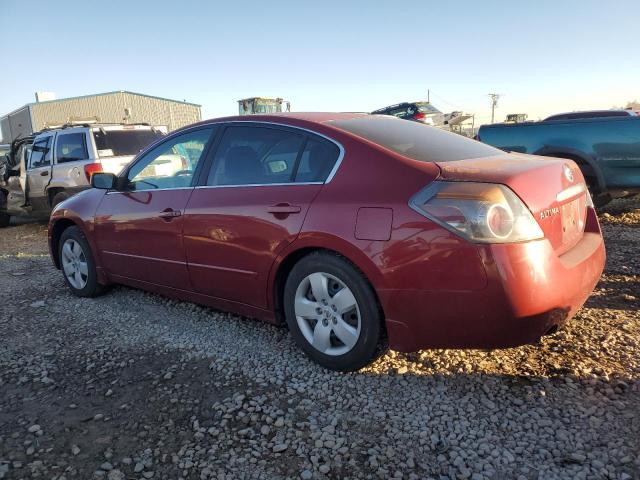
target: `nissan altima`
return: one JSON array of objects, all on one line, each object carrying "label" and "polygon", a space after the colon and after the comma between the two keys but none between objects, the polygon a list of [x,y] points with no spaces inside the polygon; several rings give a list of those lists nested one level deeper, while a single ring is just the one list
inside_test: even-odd
[{"label": "nissan altima", "polygon": [[[598,221],[580,169],[571,160],[514,154],[429,126],[385,116],[359,114],[297,113],[208,120],[173,132],[141,152],[121,174],[94,173],[91,188],[63,202],[54,209],[49,223],[49,245],[53,261],[75,296],[96,297],[110,284],[123,284],[287,326],[295,342],[310,358],[329,369],[348,371],[364,367],[387,347],[406,352],[429,348],[501,348],[531,343],[561,327],[581,307],[597,283],[604,266],[605,250]],[[167,164],[166,158],[181,158]]]}]

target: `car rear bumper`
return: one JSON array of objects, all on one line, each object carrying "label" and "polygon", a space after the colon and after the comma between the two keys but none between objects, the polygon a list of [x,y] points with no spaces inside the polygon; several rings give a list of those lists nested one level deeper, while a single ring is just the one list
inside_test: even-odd
[{"label": "car rear bumper", "polygon": [[598,282],[605,264],[605,246],[594,214],[591,210],[586,232],[578,244],[561,256],[557,256],[547,240],[505,245],[484,245],[477,248],[487,276],[487,283],[484,288],[475,290],[383,290],[378,293],[387,318],[387,330],[391,349],[408,352],[426,348],[505,348],[536,342],[543,335],[554,331],[570,319],[584,303]]}]

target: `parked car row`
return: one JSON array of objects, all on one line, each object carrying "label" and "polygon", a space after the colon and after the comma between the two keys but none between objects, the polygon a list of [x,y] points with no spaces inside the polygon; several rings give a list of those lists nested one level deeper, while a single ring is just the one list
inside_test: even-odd
[{"label": "parked car row", "polygon": [[[142,149],[162,136],[161,132],[148,125],[96,124],[70,124],[59,128],[45,130],[28,137],[20,138],[13,142],[5,155],[0,168],[0,226],[8,226],[11,216],[24,215],[47,218],[52,207],[76,193],[90,187],[90,178],[93,173],[102,171],[116,173],[122,170]],[[190,167],[177,156],[165,159],[167,163],[178,162],[184,170]]]},{"label": "parked car row", "polygon": [[[276,323],[286,322],[295,341],[309,357],[329,369],[355,370],[369,363],[387,346],[405,352],[426,348],[503,348],[533,342],[561,327],[581,307],[596,284],[604,267],[605,250],[595,211],[580,167],[572,160],[508,153],[486,144],[416,122],[384,115],[311,113],[235,117],[206,121],[178,130],[143,150],[118,173],[95,171],[91,177],[92,187],[54,206],[49,225],[50,256],[75,296],[94,297],[116,282]],[[36,137],[34,149],[42,159],[41,139]]]}]

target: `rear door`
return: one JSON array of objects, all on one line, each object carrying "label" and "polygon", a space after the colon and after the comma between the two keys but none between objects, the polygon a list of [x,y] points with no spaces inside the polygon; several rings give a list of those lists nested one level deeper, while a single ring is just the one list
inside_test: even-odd
[{"label": "rear door", "polygon": [[301,130],[260,124],[236,124],[228,125],[222,133],[211,167],[201,185],[195,189],[187,207],[184,228],[184,240],[191,281],[197,292],[262,308],[267,306],[266,288],[269,271],[277,254],[296,238],[302,226],[308,207],[319,192],[340,154],[339,148],[332,142]]},{"label": "rear door", "polygon": [[89,160],[87,144],[87,133],[86,129],[77,129],[79,130],[68,132],[61,132],[56,136],[54,163],[52,170],[52,183],[67,187],[72,187],[88,185],[88,180],[84,170],[84,166]]},{"label": "rear door", "polygon": [[[169,138],[146,153],[133,164],[127,173],[128,185],[124,191],[107,191],[97,210],[95,220],[95,236],[99,254],[104,266],[111,275],[184,290],[191,290],[182,237],[185,207],[193,191],[193,180],[203,157],[204,158],[214,127],[200,127]],[[176,155],[181,147],[189,147],[191,170],[184,170],[176,163],[173,170],[169,170],[165,161],[166,157]]]},{"label": "rear door", "polygon": [[29,158],[26,174],[26,188],[25,194],[33,212],[43,212],[49,209],[48,199],[46,193],[46,188],[50,181],[53,152],[54,133],[39,135],[33,145],[31,154]]}]

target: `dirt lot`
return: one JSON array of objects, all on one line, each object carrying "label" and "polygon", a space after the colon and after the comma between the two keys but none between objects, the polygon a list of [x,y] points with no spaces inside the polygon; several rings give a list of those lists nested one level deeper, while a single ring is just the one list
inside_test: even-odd
[{"label": "dirt lot", "polygon": [[322,478],[487,479],[640,479],[640,200],[614,202],[601,216],[608,248],[607,269],[593,296],[565,329],[535,345],[500,351],[425,351],[409,355],[389,353],[368,369],[352,374],[330,373],[304,359],[284,329],[118,286],[97,300],[77,299],[66,292],[60,272],[53,268],[47,254],[45,226],[28,223],[0,230],[0,478],[90,479]]}]

